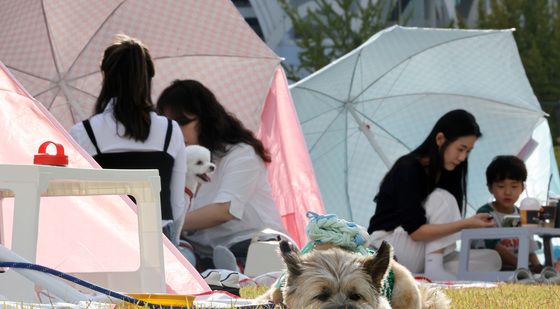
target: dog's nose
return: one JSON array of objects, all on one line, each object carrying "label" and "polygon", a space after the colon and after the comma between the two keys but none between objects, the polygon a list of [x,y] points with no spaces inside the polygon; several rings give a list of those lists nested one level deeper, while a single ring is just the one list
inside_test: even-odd
[{"label": "dog's nose", "polygon": [[209,171],[212,172],[215,170],[215,166],[214,165],[210,165],[212,166],[209,166]]}]

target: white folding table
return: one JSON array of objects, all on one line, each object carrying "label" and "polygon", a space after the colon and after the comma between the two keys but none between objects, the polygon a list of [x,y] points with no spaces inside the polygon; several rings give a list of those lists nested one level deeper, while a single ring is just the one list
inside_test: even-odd
[{"label": "white folding table", "polygon": [[560,237],[560,229],[556,228],[528,227],[515,227],[510,228],[487,228],[465,229],[461,231],[461,249],[459,257],[459,263],[458,280],[488,281],[506,281],[510,279],[515,271],[481,272],[468,271],[468,263],[472,240],[487,239],[494,239],[515,238],[519,239],[518,260],[517,268],[528,268],[529,261],[528,258],[530,250],[530,244],[535,235],[542,237],[545,256],[545,265],[552,265],[550,242],[553,237]]},{"label": "white folding table", "polygon": [[[0,198],[14,197],[14,208],[12,238],[12,251],[33,263],[36,262],[40,200],[41,196],[78,196],[101,195],[131,195],[135,198],[138,209],[137,213],[138,217],[140,266],[136,272],[92,273],[84,273],[82,279],[90,280],[101,284],[106,284],[105,288],[123,291],[166,293],[163,251],[160,200],[160,179],[158,170],[86,169],[37,165],[10,165],[0,164]],[[33,284],[11,272],[0,275],[5,280],[0,280],[0,291],[6,295],[18,295],[18,300],[34,301]],[[2,221],[0,212],[0,226]]]}]

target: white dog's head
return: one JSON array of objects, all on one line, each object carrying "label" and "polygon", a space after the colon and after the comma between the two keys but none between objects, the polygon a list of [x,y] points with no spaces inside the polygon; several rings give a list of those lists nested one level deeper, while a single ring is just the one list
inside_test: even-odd
[{"label": "white dog's head", "polygon": [[214,172],[215,168],[215,164],[211,162],[211,155],[210,151],[206,148],[202,146],[196,145],[190,145],[186,146],[187,166],[186,185],[189,189],[194,190],[196,189],[196,185],[200,183],[209,182],[210,178],[209,176]]}]

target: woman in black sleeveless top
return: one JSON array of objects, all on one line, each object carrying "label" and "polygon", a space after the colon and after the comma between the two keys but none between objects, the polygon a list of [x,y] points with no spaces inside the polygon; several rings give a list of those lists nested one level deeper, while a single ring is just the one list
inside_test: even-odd
[{"label": "woman in black sleeveless top", "polygon": [[177,123],[154,113],[154,105],[151,99],[151,82],[155,72],[153,62],[147,49],[140,41],[121,34],[115,42],[105,50],[101,66],[103,77],[103,84],[95,106],[94,116],[70,128],[70,135],[104,168],[133,169],[158,169],[161,180],[161,209],[162,219],[170,221],[181,216],[185,209],[184,186],[186,171],[186,160],[185,149],[181,131]]}]

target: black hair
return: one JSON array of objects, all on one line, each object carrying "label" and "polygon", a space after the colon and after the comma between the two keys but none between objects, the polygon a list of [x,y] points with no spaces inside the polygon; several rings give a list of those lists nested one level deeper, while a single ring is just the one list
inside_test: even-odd
[{"label": "black hair", "polygon": [[124,136],[132,138],[137,141],[144,141],[149,137],[151,120],[149,113],[155,109],[151,98],[151,82],[155,72],[154,65],[147,48],[138,40],[122,34],[117,36],[115,42],[105,49],[101,66],[101,70],[103,74],[103,84],[95,106],[95,115],[103,112],[113,97],[114,99],[113,114],[118,123],[122,123],[125,129]]},{"label": "black hair", "polygon": [[487,186],[489,187],[495,182],[502,181],[506,179],[525,182],[527,178],[527,170],[523,161],[517,157],[512,155],[500,155],[496,156],[488,166],[486,170],[486,174]]},{"label": "black hair", "polygon": [[223,154],[227,151],[227,146],[243,142],[252,146],[256,153],[260,156],[263,161],[268,163],[271,161],[270,156],[261,141],[256,138],[253,133],[244,126],[239,119],[225,109],[218,101],[212,91],[196,80],[176,80],[162,92],[157,102],[157,110],[159,114],[164,114],[168,115],[180,125],[184,125],[196,119],[189,117],[196,117],[198,120],[198,136],[199,144],[209,149],[212,153]]},{"label": "black hair", "polygon": [[[427,137],[419,146],[408,154],[398,159],[382,181],[382,184],[389,174],[407,157],[413,157],[418,160],[423,159],[427,159],[428,165],[426,168],[427,174],[427,187],[425,192],[430,193],[438,186],[450,192],[456,199],[461,211],[466,203],[468,161],[468,157],[452,171],[447,171],[443,166],[443,154],[448,146],[459,138],[467,136],[474,136],[478,138],[482,136],[479,126],[476,121],[475,117],[470,113],[462,109],[458,109],[448,112],[440,117]],[[442,133],[445,137],[445,142],[439,147],[436,142],[436,137],[438,133]]]}]

